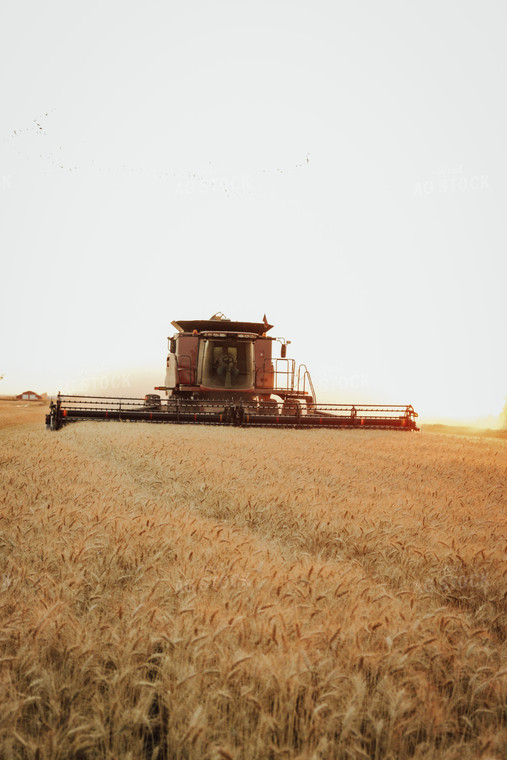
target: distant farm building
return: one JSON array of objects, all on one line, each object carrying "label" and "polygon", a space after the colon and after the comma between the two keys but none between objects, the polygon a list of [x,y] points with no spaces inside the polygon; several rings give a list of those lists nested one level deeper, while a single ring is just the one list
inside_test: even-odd
[{"label": "distant farm building", "polygon": [[18,400],[41,400],[42,396],[38,394],[33,391],[26,391],[21,394],[17,395],[16,398]]}]

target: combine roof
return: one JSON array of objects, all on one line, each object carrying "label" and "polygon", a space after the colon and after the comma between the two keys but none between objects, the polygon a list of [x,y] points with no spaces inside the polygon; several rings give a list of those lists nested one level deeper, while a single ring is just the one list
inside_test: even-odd
[{"label": "combine roof", "polygon": [[274,326],[263,322],[256,323],[233,321],[222,319],[208,320],[187,320],[173,321],[171,324],[180,332],[191,332],[196,329],[199,332],[205,331],[220,332],[245,332],[254,333],[261,335],[269,330]]}]

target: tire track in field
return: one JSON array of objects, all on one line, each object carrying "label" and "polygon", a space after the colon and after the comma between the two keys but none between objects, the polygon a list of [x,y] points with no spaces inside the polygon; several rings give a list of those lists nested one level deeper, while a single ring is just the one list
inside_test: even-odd
[{"label": "tire track in field", "polygon": [[[501,611],[502,585],[497,564],[505,547],[505,522],[502,511],[502,484],[506,467],[493,456],[506,451],[504,441],[491,446],[481,439],[454,440],[437,436],[424,439],[391,433],[382,437],[380,448],[378,434],[331,434],[308,437],[308,433],[234,430],[211,428],[152,428],[141,431],[123,428],[121,448],[114,444],[118,428],[112,428],[112,438],[104,428],[100,437],[79,436],[80,443],[119,467],[123,478],[133,478],[132,490],[156,498],[164,484],[179,507],[259,537],[286,556],[344,563],[360,568],[375,582],[397,594],[426,591],[433,605],[449,604],[474,611],[488,603]],[[317,461],[308,449],[313,437],[323,448],[325,456]],[[428,493],[435,503],[426,507]],[[487,559],[480,551],[489,546]],[[386,505],[379,509],[380,498]]]}]

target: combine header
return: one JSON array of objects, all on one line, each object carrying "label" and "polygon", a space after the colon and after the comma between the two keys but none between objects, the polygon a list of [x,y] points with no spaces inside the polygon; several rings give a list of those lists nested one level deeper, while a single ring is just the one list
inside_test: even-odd
[{"label": "combine header", "polygon": [[[265,318],[259,323],[230,321],[220,313],[207,320],[190,320],[171,323],[178,332],[170,338],[166,369],[165,385],[154,388],[165,393],[164,399],[158,394],[148,394],[144,399],[107,397],[59,395],[51,404],[45,425],[56,431],[65,423],[80,420],[116,420],[269,427],[391,429],[406,431],[418,430],[415,419],[417,415],[412,406],[321,404],[317,403],[313,384],[306,365],[296,366],[295,361],[286,357],[288,341],[266,335],[272,327]],[[281,358],[273,357],[274,342],[281,343]]]}]

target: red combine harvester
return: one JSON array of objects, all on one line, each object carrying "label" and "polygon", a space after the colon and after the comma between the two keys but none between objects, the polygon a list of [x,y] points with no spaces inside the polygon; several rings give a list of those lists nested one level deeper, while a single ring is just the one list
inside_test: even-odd
[{"label": "red combine harvester", "polygon": [[[190,320],[171,323],[178,332],[169,339],[169,353],[167,359],[165,385],[154,389],[166,392],[163,399],[157,394],[148,394],[145,399],[63,395],[59,393],[56,401],[51,402],[45,425],[56,431],[65,423],[80,420],[122,420],[156,422],[271,427],[387,429],[406,431],[418,430],[416,423],[417,414],[411,406],[343,404],[318,404],[309,372],[304,364],[297,368],[294,360],[286,357],[288,341],[266,335],[273,328],[265,319],[258,323],[231,321],[219,313],[207,320]],[[280,359],[273,356],[274,342],[281,343]]]}]

